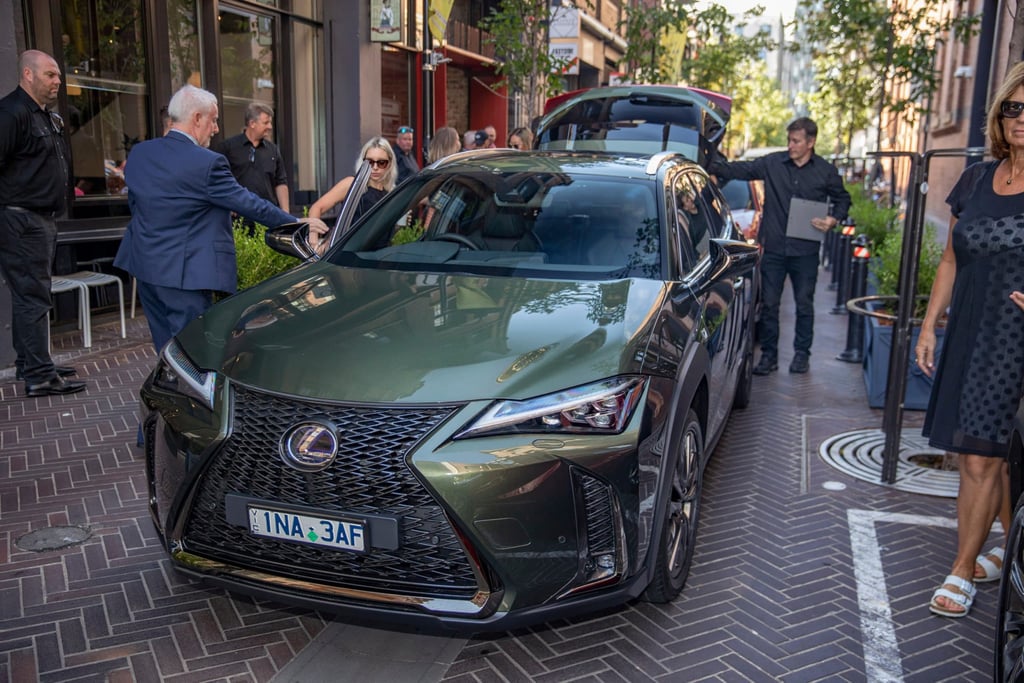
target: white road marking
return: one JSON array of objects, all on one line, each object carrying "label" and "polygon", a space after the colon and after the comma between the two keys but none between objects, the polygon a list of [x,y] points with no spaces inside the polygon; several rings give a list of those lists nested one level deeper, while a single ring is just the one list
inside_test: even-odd
[{"label": "white road marking", "polygon": [[853,563],[857,589],[864,652],[865,670],[868,683],[901,683],[903,679],[901,659],[894,629],[875,524],[881,522],[950,528],[956,529],[956,520],[947,518],[850,509],[848,515]]}]

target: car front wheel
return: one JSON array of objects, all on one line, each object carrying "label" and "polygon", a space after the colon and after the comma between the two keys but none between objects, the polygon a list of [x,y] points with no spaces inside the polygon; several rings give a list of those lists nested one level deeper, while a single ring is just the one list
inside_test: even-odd
[{"label": "car front wheel", "polygon": [[995,657],[995,681],[1024,681],[1024,499],[1016,507],[1007,543],[1000,587],[997,617]]},{"label": "car front wheel", "polygon": [[657,552],[653,577],[643,596],[646,601],[657,603],[666,603],[677,597],[683,588],[691,565],[698,526],[702,485],[702,453],[704,441],[700,423],[695,412],[691,408],[688,412],[679,452],[671,476],[670,490],[662,508],[663,524],[660,543]]}]

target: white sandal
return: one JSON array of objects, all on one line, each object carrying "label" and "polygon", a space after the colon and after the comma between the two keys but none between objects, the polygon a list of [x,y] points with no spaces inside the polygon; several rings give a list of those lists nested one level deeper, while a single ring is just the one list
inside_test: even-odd
[{"label": "white sandal", "polygon": [[[972,582],[954,575],[948,575],[945,579],[942,586],[935,591],[929,604],[930,611],[935,614],[953,618],[961,618],[966,616],[970,610],[976,593],[976,588]],[[936,602],[938,597],[943,597],[964,608],[960,611],[954,611],[940,605]],[[956,592],[946,589],[946,584],[955,587],[962,592]]]},{"label": "white sandal", "polygon": [[[1004,560],[1004,551],[1002,547],[993,547],[976,558],[976,564],[984,570],[983,576],[974,575],[974,583],[980,583],[997,581],[1001,579],[1002,564]],[[989,559],[989,556],[997,558],[1000,564],[997,566],[993,561]]]}]

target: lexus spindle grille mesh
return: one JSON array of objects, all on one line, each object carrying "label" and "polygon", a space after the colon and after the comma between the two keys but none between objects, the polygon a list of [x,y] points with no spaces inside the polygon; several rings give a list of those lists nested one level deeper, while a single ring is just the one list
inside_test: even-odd
[{"label": "lexus spindle grille mesh", "polygon": [[600,480],[577,470],[577,476],[583,492],[586,518],[586,526],[588,542],[588,554],[593,555],[605,553],[614,553],[616,549],[615,530],[613,518],[612,494],[609,486]]},{"label": "lexus spindle grille mesh", "polygon": [[[408,450],[457,409],[452,406],[406,409],[335,405],[277,397],[239,386],[233,386],[234,410],[233,432],[204,473],[186,525],[184,546],[194,552],[241,566],[291,578],[365,590],[453,598],[469,598],[477,592],[477,582],[462,546],[437,503],[404,463]],[[374,548],[364,555],[250,535],[247,528],[227,524],[224,499],[229,493],[270,501],[279,501],[323,511],[394,516],[399,519],[399,547],[393,551]],[[339,456],[327,469],[312,473],[301,472],[285,465],[279,454],[280,438],[291,425],[314,418],[334,422],[339,428]]]}]

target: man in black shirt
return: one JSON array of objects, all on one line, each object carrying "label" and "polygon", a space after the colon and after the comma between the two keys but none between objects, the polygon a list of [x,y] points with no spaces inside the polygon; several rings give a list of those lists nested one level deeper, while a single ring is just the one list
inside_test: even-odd
[{"label": "man in black shirt", "polygon": [[728,162],[718,153],[710,165],[709,172],[726,179],[764,180],[765,186],[764,212],[758,238],[763,247],[761,266],[762,304],[758,326],[761,356],[754,374],[766,375],[778,369],[779,307],[786,276],[790,277],[796,309],[794,355],[788,371],[795,373],[808,372],[810,351],[813,339],[814,297],[819,261],[820,242],[785,236],[791,200],[795,198],[826,202],[830,208],[829,213],[812,220],[812,226],[825,233],[846,217],[851,201],[836,168],[814,151],[818,125],[812,120],[803,116],[788,124],[788,151],[773,153],[748,162]]},{"label": "man in black shirt", "polygon": [[273,128],[273,109],[262,102],[252,102],[247,106],[245,114],[245,128],[243,132],[224,141],[215,149],[228,159],[232,173],[241,185],[261,197],[276,204],[286,213],[290,211],[289,191],[285,167],[278,148],[268,138]]},{"label": "man in black shirt", "polygon": [[60,69],[52,57],[43,52],[30,50],[21,54],[18,61],[19,86],[0,101],[0,270],[10,286],[12,301],[12,339],[16,354],[17,375],[24,380],[27,397],[76,393],[85,389],[85,382],[64,380],[64,376],[75,374],[74,368],[54,366],[49,351],[49,315],[52,305],[50,288],[57,230],[54,218],[65,211],[70,172],[67,149],[62,135],[63,121],[53,108],[57,102],[61,79]]},{"label": "man in black shirt", "polygon": [[397,149],[395,150],[398,167],[398,175],[397,184],[400,184],[417,173],[420,169],[413,153],[414,139],[414,130],[408,126],[401,126],[398,130],[396,138]]}]

